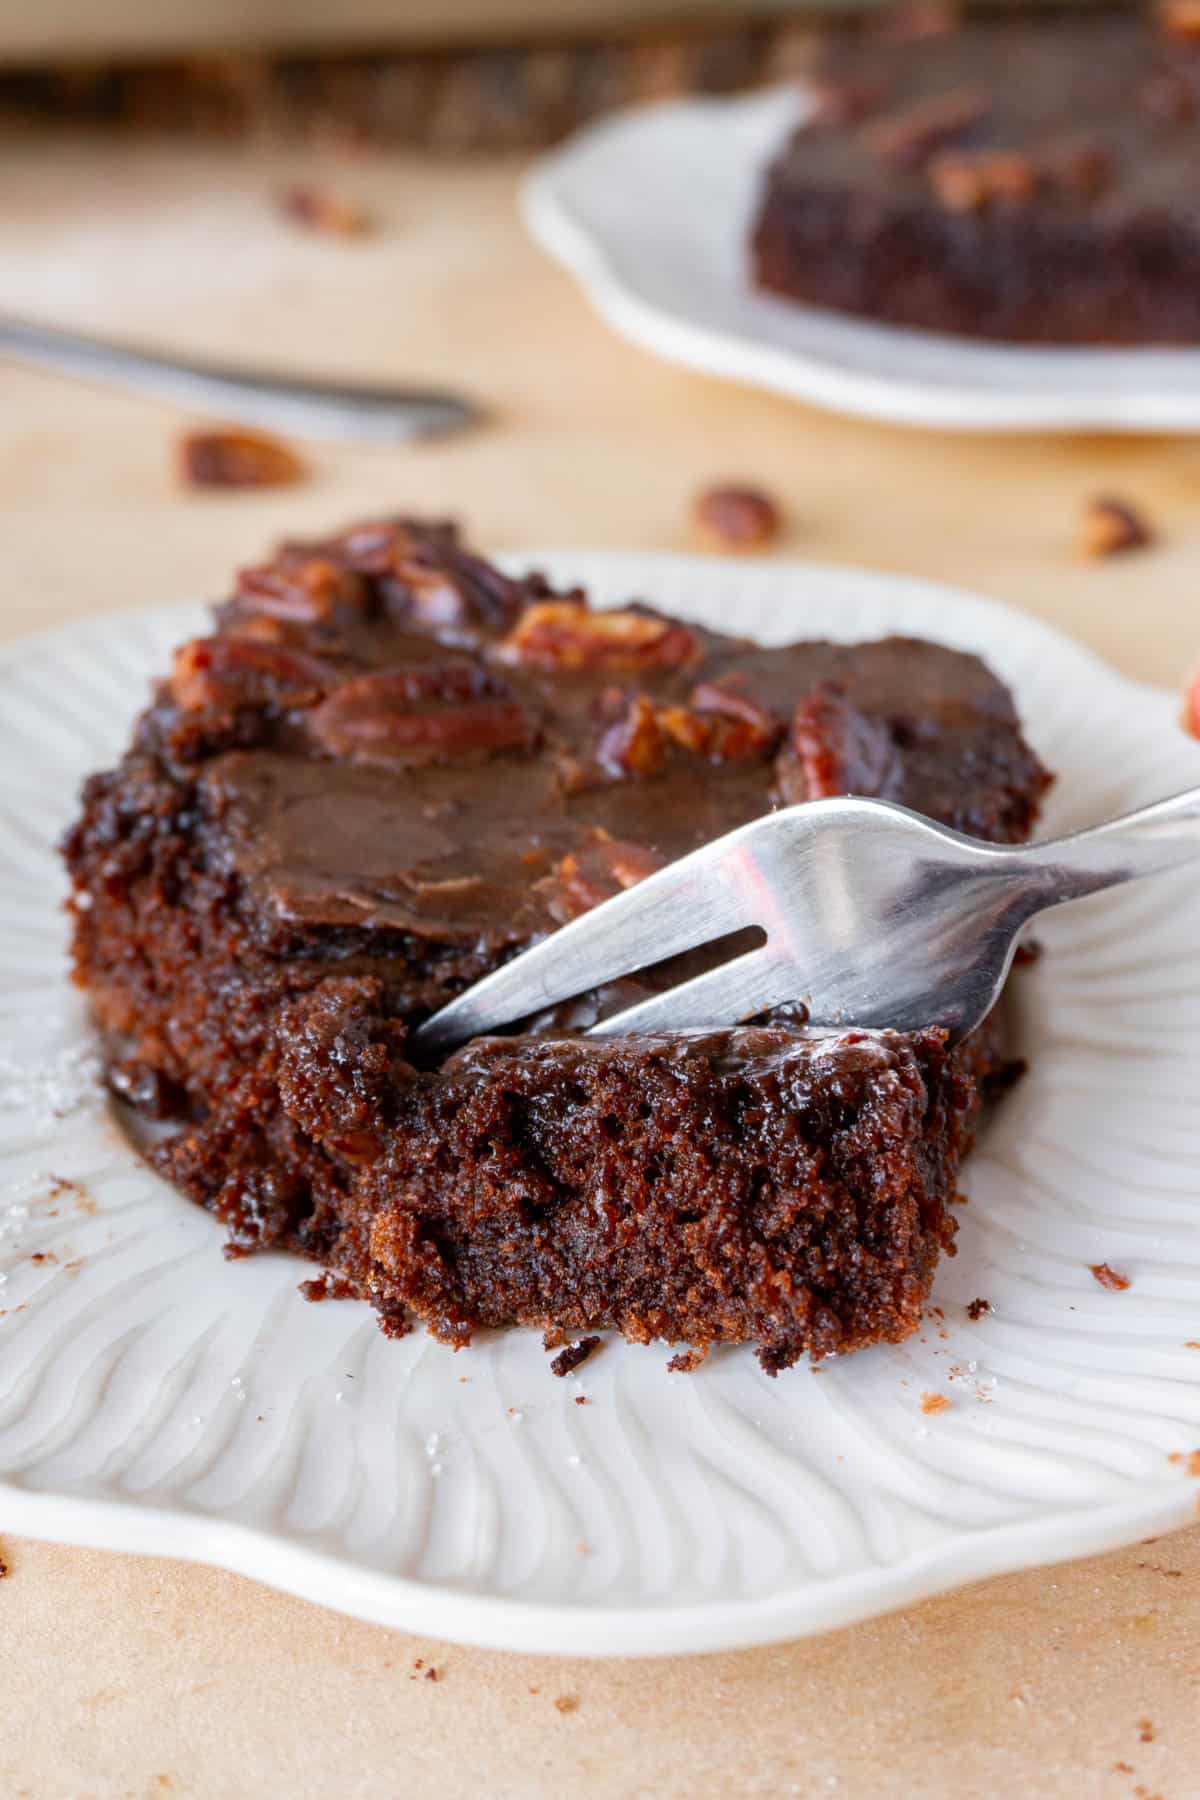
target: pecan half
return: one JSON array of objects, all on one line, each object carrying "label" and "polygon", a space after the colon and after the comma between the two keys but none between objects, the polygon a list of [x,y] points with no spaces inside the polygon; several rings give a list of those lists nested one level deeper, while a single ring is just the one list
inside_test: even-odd
[{"label": "pecan half", "polygon": [[1154,534],[1145,517],[1129,502],[1113,496],[1098,496],[1087,502],[1082,516],[1078,546],[1085,557],[1092,559],[1105,557],[1146,546],[1153,542]]},{"label": "pecan half", "polygon": [[478,668],[464,662],[437,668],[391,669],[352,678],[335,689],[309,717],[309,730],[322,749],[339,758],[412,767],[437,762],[486,757],[501,751],[532,748],[537,736],[535,723],[522,705]]},{"label": "pecan half", "polygon": [[280,712],[314,706],[338,678],[338,671],[328,662],[288,646],[262,642],[244,636],[217,636],[193,640],[177,649],[167,690],[182,713],[263,706]]},{"label": "pecan half", "polygon": [[308,465],[293,449],[275,436],[241,427],[225,427],[190,431],[181,437],[177,446],[180,475],[185,484],[195,487],[257,487],[287,485],[298,482],[308,474]]},{"label": "pecan half", "polygon": [[361,576],[331,561],[315,557],[299,563],[284,559],[277,563],[246,568],[238,573],[235,600],[239,608],[281,620],[311,624],[328,623],[347,615],[361,614],[365,607],[366,591]]},{"label": "pecan half", "polygon": [[863,135],[865,146],[880,160],[903,167],[919,167],[938,151],[959,141],[986,120],[991,109],[986,95],[974,88],[960,88],[915,104],[901,112],[888,115],[866,129]]},{"label": "pecan half", "polygon": [[389,572],[379,585],[390,609],[432,631],[445,631],[452,637],[456,629],[497,631],[511,627],[531,593],[539,595],[549,590],[539,577],[531,576],[523,585],[482,559],[459,547],[454,540],[415,536],[407,543],[400,541]]},{"label": "pecan half", "polygon": [[929,179],[941,203],[950,210],[960,212],[978,212],[997,202],[1023,203],[1033,198],[1038,188],[1040,176],[1036,165],[1027,156],[1005,151],[946,152],[933,156],[928,165]]},{"label": "pecan half", "polygon": [[296,223],[321,234],[346,238],[366,235],[372,229],[372,220],[366,209],[349,196],[331,188],[312,183],[299,182],[289,185],[279,194],[279,206],[284,215]]},{"label": "pecan half", "polygon": [[900,766],[896,749],[886,725],[867,717],[835,689],[820,689],[801,700],[794,711],[789,742],[776,761],[780,795],[791,804],[845,794],[884,797],[899,786]]},{"label": "pecan half", "polygon": [[596,673],[676,669],[693,659],[698,648],[695,636],[687,627],[645,611],[594,611],[576,600],[546,600],[528,606],[500,648],[500,654],[510,661],[563,670]]},{"label": "pecan half", "polygon": [[780,532],[782,521],[779,507],[767,492],[757,487],[730,483],[711,486],[698,495],[693,505],[693,519],[702,534],[717,548],[730,551],[756,550],[771,542]]}]

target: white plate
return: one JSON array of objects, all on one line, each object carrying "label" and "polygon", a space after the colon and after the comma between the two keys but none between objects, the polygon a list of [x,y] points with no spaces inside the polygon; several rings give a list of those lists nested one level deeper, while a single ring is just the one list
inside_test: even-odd
[{"label": "white plate", "polygon": [[746,244],[763,168],[812,101],[791,86],[736,100],[690,99],[628,110],[588,129],[536,164],[522,192],[525,219],[537,241],[575,275],[598,310],[619,332],[672,361],[777,391],[833,410],[908,425],[958,429],[1155,431],[1200,429],[1200,351],[1025,348],[993,345],[858,320],[756,293],[749,281]]},{"label": "white plate", "polygon": [[[1046,957],[1023,976],[1022,1013],[1033,1072],[1003,1106],[969,1167],[958,1258],[943,1264],[928,1325],[916,1340],[768,1379],[745,1348],[715,1353],[696,1375],[667,1374],[668,1349],[609,1343],[570,1380],[554,1380],[534,1333],[494,1334],[456,1355],[422,1334],[388,1342],[360,1303],[306,1304],[295,1291],[307,1269],[282,1255],[224,1263],[219,1226],[148,1172],[128,1147],[99,1089],[81,1002],[65,983],[56,836],[71,814],[80,775],[117,755],[151,676],[203,614],[174,608],[97,620],[7,648],[0,665],[0,1529],[213,1562],[370,1619],[446,1638],[531,1650],[600,1654],[696,1651],[774,1640],[860,1618],[976,1577],[1123,1544],[1194,1517],[1195,1485],[1171,1455],[1200,1447],[1200,1301],[1200,985],[1194,876],[1125,890],[1045,922]],[[1035,743],[1060,774],[1046,825],[1069,829],[1200,780],[1200,748],[1178,730],[1170,697],[1132,685],[1031,618],[933,586],[843,570],[590,553],[537,559],[613,602],[641,593],[684,615],[777,641],[819,632],[852,639],[900,628],[980,650],[1015,688]],[[1131,1278],[1127,1292],[1105,1291],[1088,1270],[1105,1261]],[[996,1310],[971,1324],[964,1305],[978,1295]],[[925,1392],[946,1394],[952,1408],[926,1416]]]}]

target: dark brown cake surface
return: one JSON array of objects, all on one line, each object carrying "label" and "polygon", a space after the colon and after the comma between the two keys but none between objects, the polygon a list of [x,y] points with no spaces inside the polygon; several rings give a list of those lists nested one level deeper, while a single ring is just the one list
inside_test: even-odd
[{"label": "dark brown cake surface", "polygon": [[1022,738],[1008,693],[976,658],[913,640],[763,648],[633,607],[605,614],[533,577],[513,581],[465,550],[449,528],[388,521],[282,551],[272,564],[243,573],[211,636],[183,646],[117,770],[92,778],[66,849],[75,887],[75,952],[119,1095],[178,1127],[155,1155],[172,1180],[227,1222],[235,1252],[280,1243],[323,1261],[399,1330],[414,1312],[457,1343],[478,1323],[617,1328],[634,1337],[756,1341],[767,1364],[907,1333],[952,1228],[946,1212],[976,1106],[976,1080],[999,1061],[994,1042],[948,1056],[938,1037],[810,1039],[788,1024],[669,1040],[588,1041],[571,1034],[600,1004],[596,996],[533,1023],[525,1036],[472,1045],[438,1070],[416,1070],[406,1057],[407,1028],[510,954],[673,857],[777,805],[842,791],[880,794],[996,842],[1026,836],[1048,777]]},{"label": "dark brown cake surface", "polygon": [[864,29],[835,32],[826,48],[817,112],[769,167],[752,243],[753,276],[760,287],[818,306],[925,329],[1033,343],[1184,344],[1200,340],[1200,200],[1194,174],[1200,158],[1200,33],[1171,31],[1166,8],[1162,18],[1138,11],[982,20],[909,38]]}]

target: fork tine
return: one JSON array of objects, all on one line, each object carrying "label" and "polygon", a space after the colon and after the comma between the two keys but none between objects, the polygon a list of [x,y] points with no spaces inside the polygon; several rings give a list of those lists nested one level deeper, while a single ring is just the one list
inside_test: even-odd
[{"label": "fork tine", "polygon": [[744,861],[741,842],[771,822],[760,820],[669,865],[568,924],[440,1009],[413,1037],[416,1048],[434,1054],[546,1007],[757,922],[753,892],[741,877]]},{"label": "fork tine", "polygon": [[778,960],[767,946],[762,946],[603,1019],[590,1029],[588,1036],[607,1036],[663,1030],[677,1030],[734,1025],[766,1009],[782,997],[778,991]]}]

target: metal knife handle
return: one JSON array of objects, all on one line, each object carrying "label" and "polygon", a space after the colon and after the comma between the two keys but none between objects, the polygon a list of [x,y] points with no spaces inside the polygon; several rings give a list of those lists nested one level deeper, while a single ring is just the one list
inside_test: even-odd
[{"label": "metal knife handle", "polygon": [[15,318],[0,316],[0,357],[90,382],[109,383],[208,413],[218,413],[241,422],[318,438],[381,444],[395,444],[457,430],[480,420],[479,408],[450,392],[310,379],[176,357]]}]

